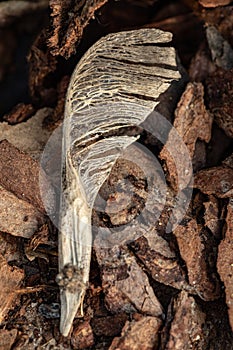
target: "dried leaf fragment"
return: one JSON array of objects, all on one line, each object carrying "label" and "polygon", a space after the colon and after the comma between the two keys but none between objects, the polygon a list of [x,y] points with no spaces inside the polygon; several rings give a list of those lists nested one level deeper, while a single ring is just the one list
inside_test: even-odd
[{"label": "dried leaf fragment", "polygon": [[1,329],[0,332],[0,350],[11,350],[14,342],[15,342],[17,335],[18,332],[17,329],[13,329],[9,330],[5,329]]}]

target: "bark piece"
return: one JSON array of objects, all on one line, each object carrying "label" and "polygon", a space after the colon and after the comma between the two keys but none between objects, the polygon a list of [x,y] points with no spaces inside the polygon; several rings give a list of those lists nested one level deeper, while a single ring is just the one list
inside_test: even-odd
[{"label": "bark piece", "polygon": [[135,258],[129,254],[126,248],[116,246],[112,248],[101,248],[101,242],[96,240],[95,243],[95,248],[98,261],[101,268],[102,281],[102,285],[105,295],[105,304],[109,311],[116,313],[127,311],[128,312],[135,312],[137,311],[147,315],[158,316],[162,314],[162,308],[151,287],[148,279],[146,275],[136,262]]},{"label": "bark piece", "polygon": [[7,234],[9,233],[0,232],[0,255],[3,255],[7,262],[14,261],[19,261],[23,262],[24,258],[22,251],[22,243],[21,239],[17,239],[17,237]]},{"label": "bark piece", "polygon": [[147,350],[153,350],[158,349],[159,331],[161,324],[161,320],[154,317],[147,316],[145,317],[141,317],[139,320],[127,321],[122,331],[121,337],[114,339],[108,350],[136,350],[140,349]]},{"label": "bark piece", "polygon": [[41,224],[46,220],[43,214],[37,210],[34,206],[27,202],[18,198],[12,193],[6,190],[0,185],[0,231],[9,233],[10,234],[26,238],[30,238],[38,229]]},{"label": "bark piece", "polygon": [[204,218],[205,222],[205,226],[208,227],[215,237],[219,239],[221,234],[220,229],[219,213],[219,209],[218,200],[212,195],[210,195],[208,201],[203,203],[205,208]]},{"label": "bark piece", "polygon": [[198,172],[195,176],[194,181],[194,188],[198,188],[202,192],[209,195],[213,194],[220,198],[227,198],[233,196],[233,169],[229,167],[223,166],[214,167],[207,169],[202,170]]},{"label": "bark piece", "polygon": [[76,46],[80,41],[82,37],[84,28],[85,28],[94,15],[96,10],[103,6],[108,0],[96,0],[94,1],[86,0],[79,2],[74,3],[72,0],[50,0],[50,6],[52,11],[53,25],[52,34],[49,40],[49,44],[51,51],[53,55],[60,55],[66,58],[68,58],[76,52]]},{"label": "bark piece", "polygon": [[127,316],[124,312],[119,314],[109,316],[94,318],[91,323],[93,330],[94,333],[98,336],[106,336],[111,337],[119,335],[124,325],[127,320]]},{"label": "bark piece", "polygon": [[[39,210],[43,213],[45,213],[44,205],[40,194],[40,190],[47,197],[43,199],[51,203],[51,211],[53,211],[55,206],[54,201],[54,192],[45,177],[41,182],[42,186],[40,189],[39,179],[39,170],[40,172],[39,164],[26,154],[20,151],[15,147],[5,140],[0,142],[0,174],[1,172],[0,184],[7,190],[15,194],[19,198],[27,201],[33,205]],[[41,176],[44,177],[43,173],[41,170]]]},{"label": "bark piece", "polygon": [[24,277],[24,271],[16,267],[12,267],[8,265],[5,259],[1,254],[0,256],[0,281],[1,285],[0,290],[0,324],[2,323],[6,316],[9,310],[15,306],[16,300],[19,294],[16,293],[17,288],[19,288],[21,284]]},{"label": "bark piece", "polygon": [[16,330],[18,329],[5,330],[7,329],[1,329],[0,332],[0,350],[11,350],[14,343],[16,339],[18,331]]},{"label": "bark piece", "polygon": [[172,302],[169,308],[167,320],[172,320],[171,324],[168,323],[168,328],[165,332],[169,331],[168,340],[164,348],[166,350],[188,350],[192,349],[199,350],[207,349],[207,345],[208,343],[206,335],[205,337],[204,327],[206,316],[200,309],[193,297],[189,296],[187,292],[182,291]]},{"label": "bark piece", "polygon": [[34,107],[30,104],[19,103],[19,104],[14,107],[9,114],[5,115],[4,118],[5,121],[12,125],[17,124],[31,117],[34,113]]},{"label": "bark piece", "polygon": [[71,336],[71,342],[72,346],[76,349],[83,349],[88,348],[94,345],[94,337],[92,329],[90,324],[89,321],[83,321],[85,322],[81,323],[77,326],[75,326]]},{"label": "bark piece", "polygon": [[0,123],[0,141],[5,139],[9,141],[10,143],[24,152],[30,154],[31,157],[35,159],[39,159],[46,143],[51,133],[42,126],[44,118],[48,117],[51,113],[52,110],[48,108],[44,108],[37,111],[35,115],[25,122],[17,125],[12,126],[7,124],[6,122]]},{"label": "bark piece", "polygon": [[189,76],[191,81],[202,82],[212,73],[214,72],[216,68],[214,64],[211,60],[211,59],[208,47],[206,43],[202,43],[200,47],[193,58],[192,58],[189,69]]},{"label": "bark piece", "polygon": [[220,68],[206,80],[206,95],[210,110],[214,116],[214,119],[220,128],[223,129],[227,136],[233,138],[233,117],[232,119],[233,111],[233,70],[227,71]]},{"label": "bark piece", "polygon": [[226,302],[228,307],[228,311],[229,319],[232,330],[233,330],[233,200],[231,199],[227,207],[227,213],[226,222],[227,226],[225,236],[221,242],[218,248],[218,255],[217,266],[221,279],[224,283],[225,287],[226,298]]},{"label": "bark piece", "polygon": [[129,244],[135,255],[143,264],[154,280],[169,286],[179,289],[190,289],[186,280],[185,273],[179,265],[178,261],[174,252],[172,252],[166,240],[161,237],[153,230],[147,235],[141,237]]},{"label": "bark piece", "polygon": [[32,46],[28,56],[29,66],[29,89],[31,97],[34,103],[38,104],[41,106],[53,106],[55,103],[57,98],[56,83],[57,82],[54,73],[57,67],[57,59],[51,55],[47,46],[47,34],[45,30],[39,34]]},{"label": "bark piece", "polygon": [[215,26],[207,26],[206,31],[206,35],[213,62],[219,67],[228,70],[232,68],[233,68],[233,51],[230,45],[227,40],[226,41]]},{"label": "bark piece", "polygon": [[[189,83],[178,104],[175,114],[174,126],[179,134],[182,138],[189,152],[191,159],[194,155],[196,142],[198,139],[208,143],[211,137],[212,117],[205,108],[204,101],[204,91],[202,83]],[[177,169],[181,169],[185,168],[183,163],[189,161],[189,160],[184,152],[185,150],[181,150],[180,147],[175,147],[174,142],[175,144],[174,132],[171,130],[167,141],[160,154],[161,159],[165,160],[169,175],[169,179],[173,187],[177,192],[179,183],[182,188],[185,188],[189,182],[192,174],[180,174],[179,179],[178,176]],[[169,151],[171,148],[173,152],[171,156]]]},{"label": "bark piece", "polygon": [[199,0],[199,2],[203,7],[210,8],[214,8],[220,6],[224,6],[230,4],[232,0]]},{"label": "bark piece", "polygon": [[[193,286],[196,291],[201,298],[205,300],[213,300],[219,297],[220,289],[219,282],[217,278],[216,274],[213,270],[214,261],[211,261],[211,253],[213,256],[213,242],[208,242],[207,238],[201,230],[201,227],[197,223],[195,219],[192,219],[184,226],[179,225],[175,230],[174,233],[176,237],[182,259],[185,261],[188,272],[188,277],[190,285]],[[210,246],[208,248],[207,242]]]}]

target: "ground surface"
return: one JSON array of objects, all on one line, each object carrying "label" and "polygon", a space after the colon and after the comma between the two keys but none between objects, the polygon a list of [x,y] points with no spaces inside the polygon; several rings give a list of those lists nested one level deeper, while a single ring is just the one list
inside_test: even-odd
[{"label": "ground surface", "polygon": [[[0,249],[0,350],[61,349],[139,349],[181,350],[233,349],[233,159],[232,148],[233,124],[233,6],[229,0],[170,1],[148,0],[106,1],[39,0],[35,1],[0,1]],[[92,256],[90,280],[84,303],[84,317],[76,316],[69,338],[63,338],[59,332],[60,303],[58,286],[55,281],[58,271],[58,234],[56,226],[59,178],[55,164],[59,164],[59,145],[49,159],[45,159],[44,170],[53,174],[53,188],[43,172],[43,191],[46,195],[52,215],[48,216],[40,193],[41,187],[39,182],[40,158],[47,140],[63,119],[65,97],[71,73],[82,55],[98,39],[108,33],[144,27],[159,28],[173,33],[173,44],[177,51],[182,79],[161,96],[157,110],[174,125],[189,151],[194,171],[194,181],[191,201],[180,224],[169,233],[166,229],[177,194],[179,175],[176,170],[183,153],[176,147],[172,148],[172,155],[168,152],[171,135],[167,139],[165,145],[145,130],[131,130],[132,133],[141,132],[140,142],[146,146],[159,161],[167,183],[165,206],[161,207],[160,189],[162,185],[160,176],[147,177],[142,169],[130,160],[119,159],[100,191],[100,198],[104,199],[104,209],[97,199],[93,216],[95,242]],[[111,245],[106,247],[102,242],[99,228],[111,234]],[[150,169],[152,163],[147,159],[144,163],[144,169]],[[155,220],[156,212],[162,214]]]}]

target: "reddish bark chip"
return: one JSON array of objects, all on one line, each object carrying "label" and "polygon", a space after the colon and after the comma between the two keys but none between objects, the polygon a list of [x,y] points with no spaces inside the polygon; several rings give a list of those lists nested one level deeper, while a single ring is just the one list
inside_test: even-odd
[{"label": "reddish bark chip", "polygon": [[52,34],[49,40],[49,45],[50,45],[52,54],[57,55],[61,55],[68,59],[76,50],[76,46],[80,41],[82,37],[83,31],[89,22],[94,16],[96,10],[103,6],[108,0],[94,0],[96,1],[88,0],[78,2],[74,5],[73,1],[69,0],[50,0],[50,6],[52,11],[53,25]]},{"label": "reddish bark chip", "polygon": [[93,330],[94,333],[98,336],[106,336],[111,337],[119,335],[124,325],[127,320],[127,316],[124,312],[119,314],[109,316],[94,318],[91,323]]},{"label": "reddish bark chip", "polygon": [[199,2],[203,7],[212,8],[220,6],[224,6],[230,4],[232,0],[199,0]]},{"label": "reddish bark chip", "polygon": [[224,282],[225,288],[226,298],[226,302],[228,306],[228,311],[230,323],[233,331],[233,200],[231,199],[228,205],[227,209],[227,213],[226,222],[227,226],[225,236],[221,242],[218,248],[218,256],[217,265],[218,271],[222,281]]},{"label": "reddish bark chip", "polygon": [[[209,261],[211,255],[208,248],[207,243],[208,243],[207,236],[205,236],[205,232],[202,232],[202,228],[198,225],[195,219],[191,219],[185,227],[180,225],[173,231],[176,237],[182,259],[185,261],[187,267],[188,273],[188,277],[190,285],[193,286],[197,293],[202,299],[207,300],[213,300],[219,297],[219,282],[216,275],[211,269],[210,265],[214,262]],[[210,247],[213,245],[209,242]]]},{"label": "reddish bark chip", "polygon": [[233,111],[233,69],[229,70],[218,68],[206,81],[206,95],[210,110],[214,114],[214,119],[220,128],[222,128],[228,137],[233,137],[233,117],[232,119]]},{"label": "reddish bark chip", "polygon": [[101,248],[100,244],[96,245],[97,241],[95,243],[96,248],[95,248],[98,261],[102,271],[102,285],[105,296],[105,304],[109,311],[116,313],[127,311],[128,312],[134,312],[138,311],[144,314],[155,316],[160,316],[163,312],[162,307],[155,295],[153,290],[145,273],[136,262],[136,259],[130,255],[126,248],[118,247],[116,246],[112,248]]},{"label": "reddish bark chip", "polygon": [[224,166],[220,166],[218,167],[214,167],[207,169],[202,170],[198,172],[195,176],[194,181],[194,188],[198,188],[202,192],[209,195],[213,194],[220,198],[227,198],[233,196],[233,168],[228,167]]},{"label": "reddish bark chip", "polygon": [[181,267],[180,267],[175,254],[171,251],[167,242],[154,231],[153,230],[154,237],[151,241],[144,237],[140,237],[129,245],[138,259],[142,262],[154,280],[155,280],[166,285],[168,285],[178,289],[189,289],[185,274]]},{"label": "reddish bark chip", "polygon": [[210,195],[208,201],[203,203],[205,208],[204,218],[205,222],[205,226],[208,227],[215,237],[219,239],[220,237],[220,228],[219,213],[219,209],[218,200],[212,195]]},{"label": "reddish bark chip", "polygon": [[94,337],[92,329],[90,325],[89,321],[84,321],[86,322],[81,323],[75,327],[74,328],[74,329],[71,336],[71,343],[75,350],[76,349],[84,349],[90,347],[94,345]]},{"label": "reddish bark chip", "polygon": [[0,350],[11,350],[14,343],[16,339],[18,331],[15,329],[10,330],[2,329],[0,331]]},{"label": "reddish bark chip", "polygon": [[31,157],[19,150],[7,141],[3,140],[0,144],[0,170],[1,176],[0,181],[0,185],[9,191],[13,193],[19,198],[27,201],[33,205],[42,212],[45,213],[45,208],[40,194],[40,190],[46,196],[46,200],[51,204],[51,211],[53,211],[55,206],[55,198],[54,192],[42,171],[40,172],[43,179],[39,184],[39,176],[40,168],[38,162],[34,161]]},{"label": "reddish bark chip", "polygon": [[33,115],[35,110],[33,106],[30,104],[28,104],[20,103],[14,107],[9,114],[8,114],[4,116],[4,120],[8,122],[9,124],[13,125],[24,121]]},{"label": "reddish bark chip", "polygon": [[161,326],[161,320],[157,318],[147,316],[140,319],[131,321],[131,322],[127,321],[122,331],[121,337],[114,339],[108,350],[139,350],[137,349],[150,350],[157,349],[159,336],[159,330]]},{"label": "reddish bark chip", "polygon": [[9,266],[6,261],[4,257],[0,254],[0,324],[2,323],[6,316],[9,310],[15,306],[15,303],[18,295],[16,291],[20,286],[24,277],[24,273],[21,269],[14,267]]},{"label": "reddish bark chip", "polygon": [[[178,104],[175,114],[174,126],[188,149],[191,159],[194,157],[196,144],[197,140],[201,140],[207,143],[210,141],[211,135],[212,121],[213,119],[206,109],[204,103],[204,91],[202,83],[189,83]],[[173,188],[178,191],[178,184],[184,189],[188,184],[192,175],[185,173],[178,177],[177,169],[189,169],[189,160],[186,155],[186,150],[177,145],[174,132],[172,129],[167,141],[160,154],[161,159],[165,160],[167,169],[169,174],[169,178]],[[173,150],[171,155],[169,150]]]},{"label": "reddish bark chip", "polygon": [[169,309],[168,316],[168,320],[172,320],[171,324],[168,323],[164,331],[165,335],[169,330],[168,340],[166,344],[163,348],[167,350],[187,350],[191,349],[200,350],[207,349],[207,339],[205,336],[203,328],[205,321],[206,316],[200,309],[196,302],[194,298],[190,296],[186,292],[182,291],[172,302]]},{"label": "reddish bark chip", "polygon": [[25,201],[20,199],[10,192],[6,190],[0,185],[0,231],[8,233],[13,235],[22,237],[29,238],[38,230],[40,225],[45,221],[45,216],[40,212],[31,204]]}]

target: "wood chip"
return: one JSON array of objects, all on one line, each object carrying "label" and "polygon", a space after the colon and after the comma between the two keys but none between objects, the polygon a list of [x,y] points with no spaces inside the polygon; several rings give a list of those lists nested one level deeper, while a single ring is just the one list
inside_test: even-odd
[{"label": "wood chip", "polygon": [[[184,142],[192,159],[194,156],[196,143],[198,139],[206,142],[207,144],[210,140],[211,136],[212,121],[213,119],[206,109],[204,103],[204,89],[202,83],[189,83],[178,104],[175,114],[174,126]],[[186,173],[178,178],[177,169],[181,169],[185,168],[184,162],[187,161],[184,150],[179,147],[174,147],[174,134],[171,130],[167,141],[160,154],[161,159],[165,160],[167,169],[169,174],[169,179],[173,187],[177,192],[179,181],[181,187],[185,188],[188,181]],[[171,155],[169,149],[173,150],[172,157]]]},{"label": "wood chip", "polygon": [[0,324],[2,323],[7,315],[9,310],[15,306],[17,298],[20,295],[16,293],[17,287],[18,289],[21,285],[24,278],[24,271],[16,267],[12,267],[8,265],[5,259],[1,254],[0,257],[0,285],[1,283],[0,290]]},{"label": "wood chip", "polygon": [[203,7],[210,8],[214,8],[220,6],[224,6],[230,4],[232,0],[199,0],[199,2]]},{"label": "wood chip", "polygon": [[105,304],[109,311],[114,313],[118,313],[123,311],[132,312],[138,311],[146,315],[159,316],[163,313],[162,308],[151,287],[148,278],[141,268],[138,265],[134,257],[130,255],[126,248],[116,246],[111,249],[102,248],[99,243],[96,247],[96,253],[99,265],[101,265],[102,285],[105,295]]},{"label": "wood chip", "polygon": [[76,349],[83,349],[88,348],[94,345],[94,337],[92,329],[90,324],[89,321],[85,321],[75,326],[71,336],[71,343],[75,350]]},{"label": "wood chip", "polygon": [[45,220],[44,215],[40,212],[31,204],[17,197],[12,193],[0,186],[0,231],[8,233],[12,235],[26,238],[30,238],[37,231],[39,227]]},{"label": "wood chip", "polygon": [[222,281],[224,282],[225,288],[226,298],[226,302],[228,307],[228,311],[229,319],[232,330],[233,330],[233,200],[231,199],[227,207],[227,212],[226,223],[227,227],[224,239],[222,240],[218,248],[218,256],[217,265],[218,271]]},{"label": "wood chip", "polygon": [[167,350],[187,350],[191,349],[200,350],[207,349],[207,344],[208,344],[206,336],[205,337],[204,327],[206,316],[200,309],[194,298],[190,296],[186,292],[182,291],[172,302],[169,308],[167,320],[172,320],[171,325],[169,321],[167,326],[168,328],[165,333],[169,332],[167,341],[163,348]]},{"label": "wood chip", "polygon": [[[43,213],[45,213],[44,205],[40,193],[39,174],[40,168],[38,162],[34,161],[31,157],[24,153],[19,150],[7,141],[5,140],[0,142],[0,172],[1,174],[0,183],[2,187],[16,195],[20,199],[26,200],[33,205],[39,210]],[[41,189],[43,193],[47,195],[47,199],[51,204],[51,211],[53,211],[55,206],[54,200],[54,193],[50,185],[47,181],[45,175],[44,175],[43,186]],[[41,174],[43,175],[42,171]]]},{"label": "wood chip", "polygon": [[210,111],[211,111],[214,116],[214,119],[220,128],[223,129],[227,136],[233,138],[233,117],[232,119],[233,111],[233,69],[229,71],[220,68],[215,71],[216,72],[210,76],[206,81],[206,96]]},{"label": "wood chip", "polygon": [[0,332],[0,350],[11,350],[14,343],[16,339],[18,331],[16,330],[18,329],[13,329],[9,330],[5,329],[1,329]]},{"label": "wood chip", "polygon": [[220,289],[219,282],[216,275],[211,267],[211,264],[213,266],[214,261],[211,261],[211,255],[213,255],[213,249],[214,249],[212,241],[208,242],[208,236],[203,232],[201,227],[197,223],[195,219],[191,219],[185,226],[178,225],[174,232],[176,237],[180,252],[181,258],[185,261],[188,272],[188,277],[190,285],[193,286],[196,291],[201,298],[205,300],[213,300],[218,298],[220,294]]},{"label": "wood chip", "polygon": [[202,192],[209,195],[213,194],[220,198],[227,198],[233,196],[233,169],[225,166],[220,166],[218,167],[214,167],[207,169],[202,170],[198,172],[195,176],[194,181],[194,188],[198,188]]},{"label": "wood chip", "polygon": [[75,53],[77,44],[79,43],[82,37],[84,28],[86,27],[90,20],[94,17],[95,11],[104,5],[108,0],[97,0],[93,1],[89,0],[85,0],[81,2],[77,2],[74,6],[73,1],[69,0],[50,0],[50,5],[52,12],[53,23],[52,34],[49,40],[49,44],[51,51],[53,55],[60,55],[66,58],[68,58]]},{"label": "wood chip", "polygon": [[205,226],[208,227],[215,237],[219,239],[221,234],[220,229],[221,228],[219,216],[219,204],[217,199],[212,195],[210,195],[208,201],[203,203],[205,208],[204,218],[205,222]]},{"label": "wood chip", "polygon": [[126,313],[120,313],[118,314],[109,316],[94,318],[91,323],[95,335],[100,336],[106,336],[111,337],[119,335],[124,325],[127,320],[127,316]]},{"label": "wood chip", "polygon": [[186,280],[185,272],[184,272],[179,264],[174,252],[172,252],[166,240],[159,236],[156,231],[152,230],[151,235],[145,235],[141,237],[129,244],[136,257],[141,261],[154,280],[169,286],[179,289],[190,289]]},{"label": "wood chip", "polygon": [[44,108],[38,110],[30,119],[23,123],[20,123],[16,125],[10,125],[5,122],[0,123],[0,141],[5,139],[9,141],[13,145],[18,148],[22,151],[29,154],[33,159],[39,159],[46,143],[51,133],[43,127],[43,120],[51,115],[51,108]]},{"label": "wood chip", "polygon": [[120,338],[115,338],[108,350],[139,350],[137,349],[150,350],[157,349],[159,338],[159,330],[161,326],[161,320],[157,318],[148,316],[146,317],[141,317],[139,320],[127,321],[124,327]]},{"label": "wood chip", "polygon": [[24,121],[33,115],[34,111],[34,107],[30,104],[19,103],[19,104],[14,107],[9,114],[8,114],[4,116],[4,120],[8,122],[9,124],[13,125],[21,122]]}]

